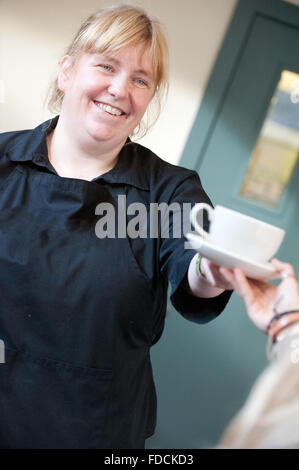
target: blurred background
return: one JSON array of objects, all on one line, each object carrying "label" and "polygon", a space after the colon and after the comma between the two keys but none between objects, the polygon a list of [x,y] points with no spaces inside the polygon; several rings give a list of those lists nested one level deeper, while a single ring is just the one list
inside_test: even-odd
[{"label": "blurred background", "polygon": [[0,132],[18,129],[32,128],[52,116],[43,106],[50,80],[55,76],[58,62],[81,23],[87,16],[102,7],[119,3],[133,4],[144,8],[150,14],[158,18],[165,27],[170,49],[170,89],[167,103],[158,122],[149,135],[139,142],[149,147],[165,160],[175,163],[179,161],[182,152],[212,68],[236,4],[238,0],[139,0],[122,2],[102,0],[54,0],[50,2],[35,0],[0,0],[0,80],[2,80],[2,101],[0,109]]}]

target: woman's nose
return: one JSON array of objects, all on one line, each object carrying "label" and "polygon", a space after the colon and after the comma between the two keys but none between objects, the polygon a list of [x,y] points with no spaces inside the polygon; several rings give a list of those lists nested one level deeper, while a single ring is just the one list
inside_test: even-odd
[{"label": "woman's nose", "polygon": [[114,77],[110,84],[108,88],[109,93],[114,97],[119,99],[127,97],[128,93],[128,81],[126,77],[118,75]]}]

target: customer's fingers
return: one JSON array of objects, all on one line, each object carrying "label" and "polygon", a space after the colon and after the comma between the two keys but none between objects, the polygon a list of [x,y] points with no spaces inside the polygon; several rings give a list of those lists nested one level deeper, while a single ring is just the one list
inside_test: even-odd
[{"label": "customer's fingers", "polygon": [[296,279],[295,272],[293,267],[291,264],[282,262],[274,258],[274,259],[271,260],[271,262],[274,267],[279,273],[281,275],[281,279],[284,279],[288,277],[292,277]]}]

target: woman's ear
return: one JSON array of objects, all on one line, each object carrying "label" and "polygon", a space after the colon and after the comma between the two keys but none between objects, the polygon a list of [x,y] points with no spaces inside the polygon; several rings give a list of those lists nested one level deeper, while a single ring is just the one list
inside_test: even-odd
[{"label": "woman's ear", "polygon": [[59,67],[58,71],[57,80],[58,87],[61,91],[65,92],[66,87],[71,75],[73,63],[71,58],[69,55],[65,55],[59,62]]}]

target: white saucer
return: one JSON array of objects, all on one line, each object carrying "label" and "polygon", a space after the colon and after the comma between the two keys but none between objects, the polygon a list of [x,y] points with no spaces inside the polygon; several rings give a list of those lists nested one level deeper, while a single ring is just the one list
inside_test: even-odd
[{"label": "white saucer", "polygon": [[264,263],[260,263],[245,258],[216,246],[200,237],[200,236],[193,233],[187,233],[186,236],[192,247],[203,256],[219,266],[223,266],[232,269],[236,267],[240,268],[246,276],[254,279],[261,280],[280,279],[279,275],[275,270],[271,263],[268,262]]}]

